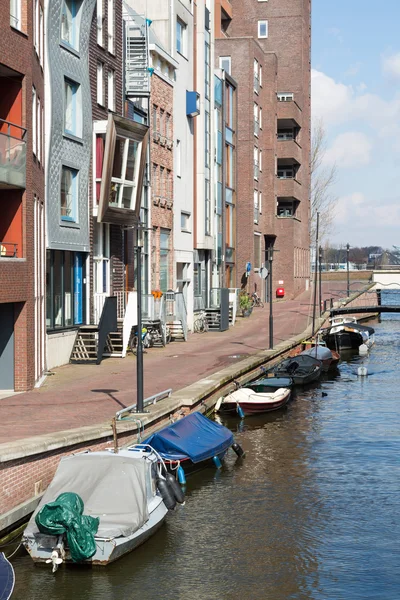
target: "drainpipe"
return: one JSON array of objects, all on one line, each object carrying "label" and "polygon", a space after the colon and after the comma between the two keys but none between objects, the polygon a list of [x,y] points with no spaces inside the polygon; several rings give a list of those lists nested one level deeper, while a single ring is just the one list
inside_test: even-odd
[{"label": "drainpipe", "polygon": [[[197,122],[196,118],[192,118],[193,136],[193,247],[197,249]],[[197,3],[195,0],[193,3],[193,89],[197,90]]]}]

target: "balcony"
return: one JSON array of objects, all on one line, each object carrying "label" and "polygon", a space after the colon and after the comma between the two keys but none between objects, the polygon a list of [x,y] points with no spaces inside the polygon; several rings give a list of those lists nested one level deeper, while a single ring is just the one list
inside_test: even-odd
[{"label": "balcony", "polygon": [[278,140],[277,151],[278,159],[291,159],[298,164],[302,164],[302,150],[300,146],[295,139],[280,139],[278,136]]},{"label": "balcony", "polygon": [[19,126],[4,120],[0,119],[0,189],[25,189],[26,185],[26,130]]},{"label": "balcony", "polygon": [[295,199],[300,200],[301,190],[301,185],[299,181],[293,177],[291,178],[287,177],[285,178],[281,177],[277,177],[277,197],[289,197]]},{"label": "balcony", "polygon": [[1,241],[0,244],[0,259],[9,258],[19,258],[18,253],[18,243],[12,242]]},{"label": "balcony", "polygon": [[299,106],[296,101],[292,100],[281,101],[280,102],[278,98],[277,106],[278,128],[288,126],[294,126],[301,127],[302,123],[302,112]]}]

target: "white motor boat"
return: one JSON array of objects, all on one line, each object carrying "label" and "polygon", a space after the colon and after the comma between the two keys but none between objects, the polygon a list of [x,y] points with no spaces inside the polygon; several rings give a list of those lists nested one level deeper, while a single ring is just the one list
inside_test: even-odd
[{"label": "white motor boat", "polygon": [[54,477],[28,524],[23,537],[24,546],[36,563],[48,562],[53,565],[54,572],[61,563],[77,562],[72,560],[67,534],[53,535],[39,531],[36,518],[44,506],[54,507],[59,496],[66,492],[78,495],[83,502],[84,509],[83,519],[98,518],[98,529],[94,535],[95,553],[82,564],[107,565],[146,541],[162,525],[168,510],[158,489],[160,478],[166,483],[161,473],[163,466],[158,463],[159,459],[158,454],[148,447],[143,446],[135,451],[121,450],[117,453],[106,451],[80,453],[62,459]]}]

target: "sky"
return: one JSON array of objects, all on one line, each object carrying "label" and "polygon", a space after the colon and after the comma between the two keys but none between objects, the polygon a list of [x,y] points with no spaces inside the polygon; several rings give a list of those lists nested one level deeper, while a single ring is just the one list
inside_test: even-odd
[{"label": "sky", "polygon": [[380,3],[372,0],[312,0],[312,120],[322,119],[326,132],[327,149],[324,158],[326,168],[336,162],[337,176],[333,192],[337,198],[335,223],[328,242],[335,245],[348,243],[352,246],[380,245],[386,248],[400,244],[400,37],[399,33],[400,11],[400,0],[386,0]]}]

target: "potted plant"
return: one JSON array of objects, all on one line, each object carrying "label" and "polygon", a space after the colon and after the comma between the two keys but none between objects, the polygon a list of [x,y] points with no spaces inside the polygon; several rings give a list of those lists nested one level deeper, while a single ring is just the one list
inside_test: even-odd
[{"label": "potted plant", "polygon": [[252,303],[250,297],[246,291],[242,291],[240,294],[240,308],[242,312],[242,316],[245,317],[249,317],[252,311]]}]

